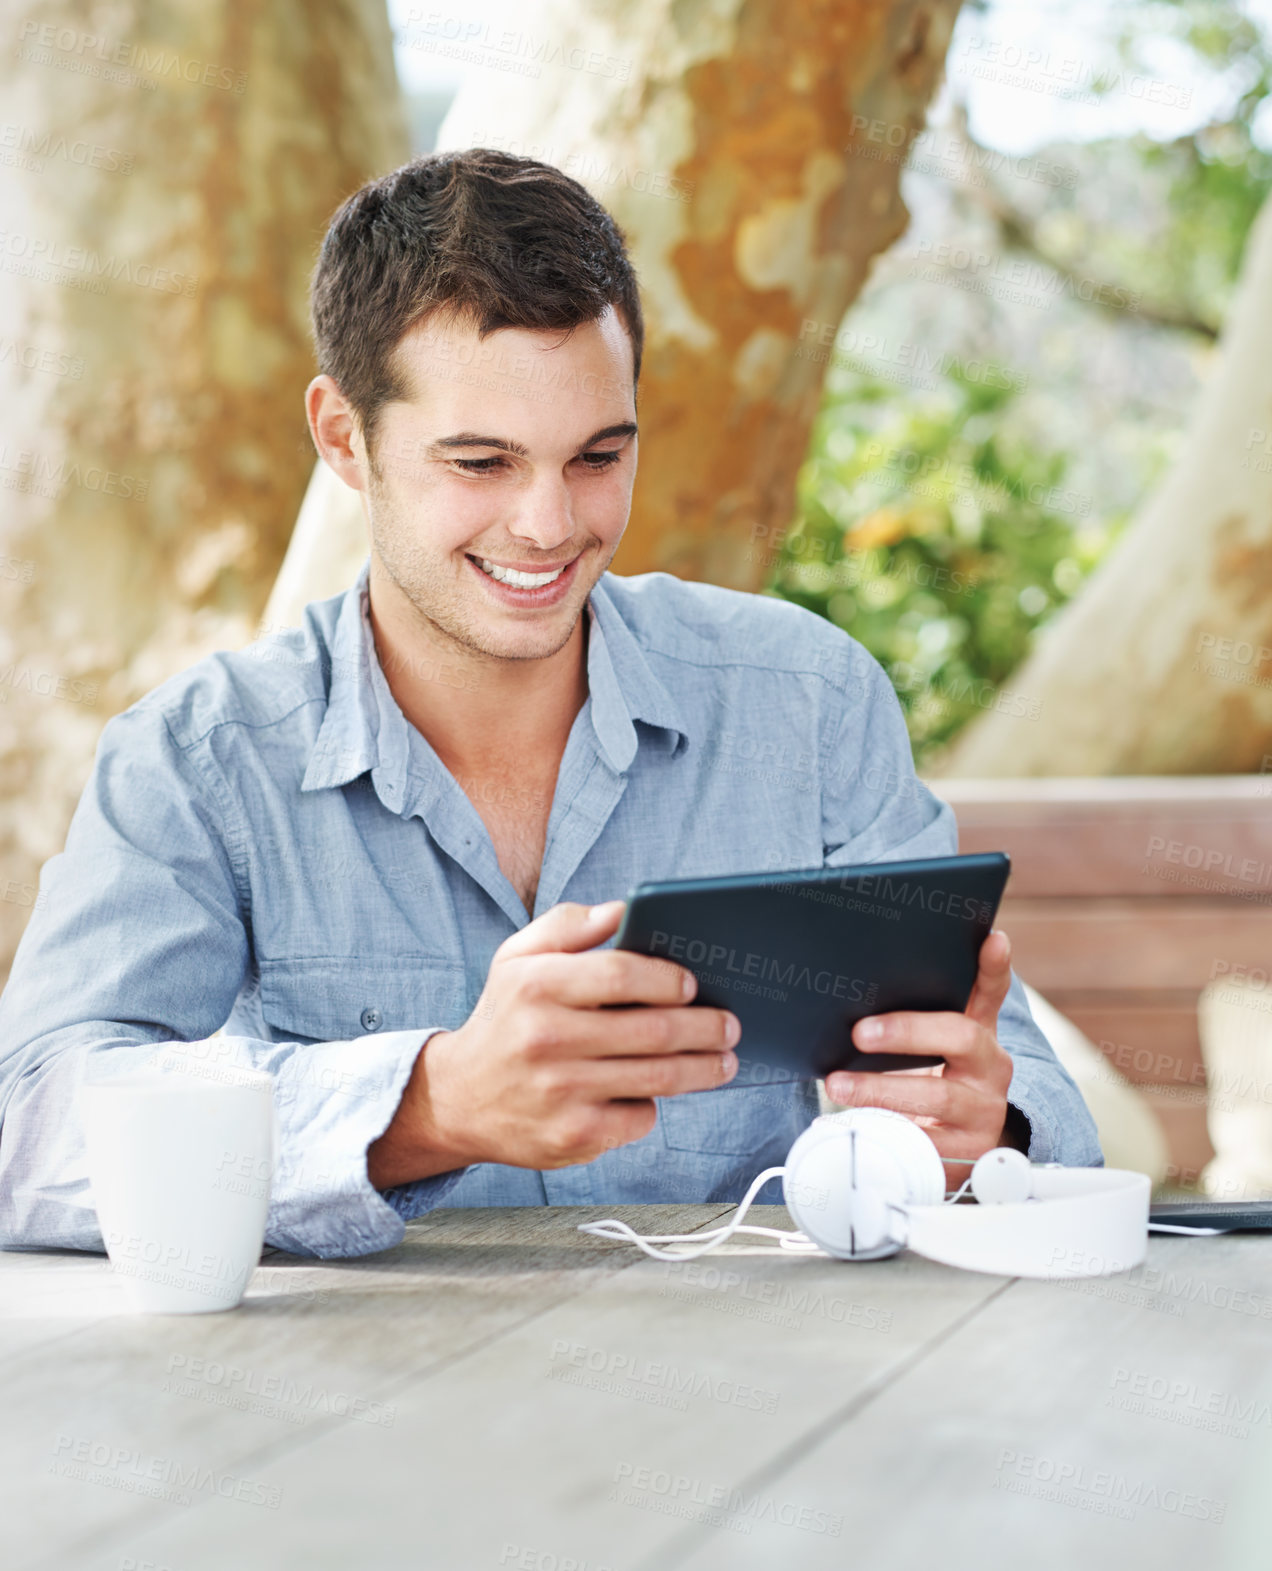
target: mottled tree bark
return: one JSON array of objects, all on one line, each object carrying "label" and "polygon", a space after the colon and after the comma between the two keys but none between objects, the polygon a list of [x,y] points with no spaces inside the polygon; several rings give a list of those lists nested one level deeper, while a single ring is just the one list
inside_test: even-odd
[{"label": "mottled tree bark", "polygon": [[1079,596],[1042,631],[1032,655],[1008,682],[1013,702],[975,721],[930,768],[933,774],[968,776],[1214,774],[1261,770],[1272,751],[1272,209],[1266,203],[1249,238],[1241,279],[1204,389],[1174,465]]},{"label": "mottled tree bark", "polygon": [[90,8],[66,3],[6,6],[0,80],[8,139],[0,153],[0,478],[5,488],[0,526],[0,965],[3,969],[34,898],[39,863],[59,849],[104,720],[212,648],[240,646],[251,635],[287,544],[313,460],[301,400],[313,366],[307,323],[307,281],[328,217],[345,194],[407,156],[384,0],[343,0],[315,9],[294,0],[246,0],[207,6],[161,0]]},{"label": "mottled tree bark", "polygon": [[[612,211],[626,232],[642,288],[649,335],[640,391],[641,455],[632,519],[613,566],[625,574],[657,569],[746,589],[757,589],[792,513],[794,484],[820,398],[830,340],[876,255],[901,234],[908,218],[898,192],[901,166],[941,71],[959,0],[723,0],[707,8],[657,0],[634,8],[624,0],[546,0],[529,14],[522,32],[475,31],[465,44],[474,68],[438,135],[440,147],[493,146],[539,158],[573,173]],[[293,621],[305,599],[337,590],[362,547],[360,513],[324,479],[315,484],[329,511],[327,525],[309,534],[268,612],[272,620]]]}]

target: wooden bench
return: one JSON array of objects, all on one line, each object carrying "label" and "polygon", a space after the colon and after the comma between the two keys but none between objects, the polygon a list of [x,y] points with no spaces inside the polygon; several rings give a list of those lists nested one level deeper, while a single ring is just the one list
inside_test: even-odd
[{"label": "wooden bench", "polygon": [[1190,1185],[1213,1154],[1206,1127],[1205,1074],[1197,1030],[1197,998],[1205,984],[1246,966],[1272,980],[1272,776],[1219,776],[926,781],[957,812],[961,851],[1004,850],[1012,857],[1013,870],[999,920],[1013,940],[1015,969],[1079,1027],[1141,1092],[1162,1122],[1170,1146],[1172,1182]]}]

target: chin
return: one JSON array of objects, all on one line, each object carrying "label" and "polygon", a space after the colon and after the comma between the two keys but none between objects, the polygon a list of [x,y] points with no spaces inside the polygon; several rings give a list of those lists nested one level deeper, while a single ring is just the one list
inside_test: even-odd
[{"label": "chin", "polygon": [[578,619],[577,614],[563,618],[552,626],[514,630],[492,626],[475,629],[481,652],[495,658],[514,660],[545,659],[555,654],[570,640]]}]

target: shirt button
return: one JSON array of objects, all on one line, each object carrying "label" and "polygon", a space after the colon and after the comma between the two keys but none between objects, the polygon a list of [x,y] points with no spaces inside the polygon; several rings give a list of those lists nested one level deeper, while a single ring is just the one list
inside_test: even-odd
[{"label": "shirt button", "polygon": [[372,1032],[378,1029],[382,1023],[383,1017],[381,1011],[373,1007],[367,1007],[362,1012],[360,1019],[365,1031]]}]

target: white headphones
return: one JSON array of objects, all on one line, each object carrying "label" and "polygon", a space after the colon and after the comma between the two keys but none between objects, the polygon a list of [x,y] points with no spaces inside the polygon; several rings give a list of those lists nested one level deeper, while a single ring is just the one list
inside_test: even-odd
[{"label": "white headphones", "polygon": [[[784,1168],[770,1168],[756,1177],[731,1222],[708,1233],[643,1237],[618,1220],[580,1225],[587,1233],[633,1242],[655,1258],[681,1260],[708,1252],[738,1231],[776,1237],[786,1249],[823,1252],[844,1260],[875,1260],[907,1249],[944,1264],[1001,1275],[1050,1279],[1096,1276],[1128,1270],[1146,1259],[1151,1179],[1129,1170],[1031,1165],[1024,1153],[1001,1147],[976,1160],[968,1184],[978,1205],[962,1206],[945,1201],[945,1168],[932,1140],[915,1122],[893,1111],[867,1107],[818,1117],[793,1143]],[[782,1176],[784,1201],[800,1232],[742,1225],[742,1218],[764,1182]],[[697,1247],[676,1253],[647,1246],[684,1242]]]},{"label": "white headphones", "polygon": [[901,1114],[874,1107],[818,1117],[792,1146],[783,1175],[786,1206],[803,1233],[828,1254],[843,1259],[878,1259],[906,1248],[949,1265],[1003,1275],[1050,1278],[1102,1275],[1135,1267],[1146,1259],[1150,1184],[1148,1175],[1123,1170],[1031,1165],[1023,1153],[1005,1147],[989,1151],[974,1164],[969,1182],[977,1207],[950,1205],[944,1201],[944,1168],[934,1143],[919,1126]]}]

